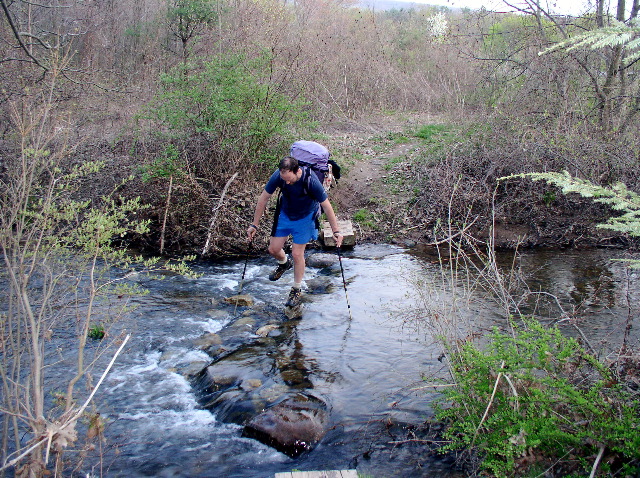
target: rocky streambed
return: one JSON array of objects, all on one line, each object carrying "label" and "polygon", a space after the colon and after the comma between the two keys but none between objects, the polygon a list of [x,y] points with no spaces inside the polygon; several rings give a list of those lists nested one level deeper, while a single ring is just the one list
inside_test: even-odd
[{"label": "rocky streambed", "polygon": [[[237,317],[219,332],[205,334],[195,341],[195,345],[211,357],[212,362],[192,376],[191,380],[202,406],[216,415],[218,419],[243,426],[242,436],[256,439],[293,458],[309,450],[322,439],[328,428],[330,411],[325,397],[315,390],[309,376],[311,372],[305,356],[299,353],[300,346],[296,334],[296,327],[303,314],[301,309],[292,314],[273,306],[257,306],[250,295],[240,294],[225,298],[224,302],[234,307]],[[307,258],[307,267],[329,271],[339,259],[335,254],[315,253]],[[325,294],[333,288],[331,278],[321,275],[307,282],[307,295]]]},{"label": "rocky streambed", "polygon": [[[328,252],[325,263],[314,263],[324,255],[308,250],[309,265],[305,279],[304,311],[301,319],[289,319],[282,310],[293,278],[290,272],[274,283],[267,278],[274,265],[273,258],[261,255],[242,261],[197,262],[192,268],[202,275],[196,279],[173,275],[160,280],[140,276],[135,279],[150,293],[133,299],[134,310],[109,332],[115,335],[126,330],[132,337],[99,391],[100,412],[105,422],[105,439],[99,460],[86,460],[86,474],[103,465],[106,476],[262,478],[293,470],[352,469],[371,476],[459,476],[455,464],[438,454],[429,434],[436,392],[424,382],[437,378],[447,379],[447,360],[440,361],[442,350],[424,325],[433,318],[421,301],[428,299],[448,307],[452,302],[451,290],[444,285],[435,258],[391,245],[360,244],[342,255],[350,308],[347,303],[338,256]],[[629,275],[617,252],[608,250],[554,251],[523,253],[516,263],[532,289],[550,291],[565,310],[580,306],[580,326],[595,347],[605,340],[613,344],[636,299],[637,273]],[[479,292],[468,301],[458,320],[468,321],[480,332],[505,322],[500,307]],[[238,294],[247,295],[247,303],[227,300]],[[50,369],[48,379],[56,381],[55,370]],[[556,317],[557,305],[554,299],[551,314]],[[565,321],[567,334],[576,331]]]}]

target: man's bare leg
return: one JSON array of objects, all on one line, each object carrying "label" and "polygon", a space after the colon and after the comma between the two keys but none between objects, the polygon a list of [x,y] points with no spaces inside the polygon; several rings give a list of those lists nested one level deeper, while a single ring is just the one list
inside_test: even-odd
[{"label": "man's bare leg", "polygon": [[299,288],[304,276],[306,266],[304,253],[305,253],[306,244],[295,244],[295,242],[292,246],[292,255],[294,263],[294,284]]},{"label": "man's bare leg", "polygon": [[268,251],[276,260],[280,263],[284,262],[286,258],[286,254],[284,251],[284,246],[286,242],[287,237],[271,237],[269,246]]}]

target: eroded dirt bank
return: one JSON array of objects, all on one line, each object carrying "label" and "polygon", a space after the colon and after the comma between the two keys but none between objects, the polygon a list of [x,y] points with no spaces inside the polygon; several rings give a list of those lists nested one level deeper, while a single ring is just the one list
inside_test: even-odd
[{"label": "eroded dirt bank", "polygon": [[[517,165],[504,169],[500,154],[490,161],[454,166],[451,157],[463,144],[455,138],[443,146],[433,147],[436,142],[418,133],[426,127],[450,128],[452,121],[432,115],[398,115],[378,115],[360,120],[335,120],[321,129],[315,139],[326,144],[342,168],[342,177],[329,194],[339,218],[352,220],[358,243],[396,243],[409,246],[429,246],[461,231],[483,241],[488,241],[490,231],[494,231],[495,246],[499,248],[532,247],[629,247],[635,245],[626,237],[594,226],[605,221],[612,212],[608,208],[577,197],[565,197],[557,189],[543,184],[524,181],[498,188],[496,179],[504,170],[509,174],[518,173]],[[268,169],[246,169],[242,162],[215,170],[199,169],[191,163],[189,174],[175,182],[168,208],[163,253],[173,255],[200,254],[210,233],[213,246],[207,253],[208,257],[247,254],[246,227],[252,219],[256,199],[270,173]],[[94,196],[107,193],[124,177],[132,173],[137,177],[117,192],[129,197],[140,197],[149,208],[140,211],[140,219],[150,219],[151,234],[129,238],[129,245],[155,254],[159,252],[161,228],[167,205],[167,179],[143,182],[140,177],[140,164],[153,158],[159,147],[150,142],[136,152],[124,137],[116,141],[88,144],[79,150],[77,159],[102,158],[108,165],[96,182],[85,185]],[[253,253],[266,253],[272,206],[263,220],[257,239],[252,246]],[[194,144],[193,155],[201,154],[197,150]],[[200,160],[208,167],[208,159]]]},{"label": "eroded dirt bank", "polygon": [[[446,124],[446,119],[429,115],[372,117],[366,121],[338,121],[325,129],[326,142],[343,167],[343,176],[331,193],[331,199],[340,216],[352,219],[359,240],[366,242],[389,242],[412,246],[428,246],[462,230],[467,234],[484,241],[491,239],[497,248],[512,249],[518,247],[629,247],[634,245],[628,237],[595,226],[606,221],[612,212],[609,208],[577,196],[565,197],[552,186],[528,184],[526,192],[504,193],[500,202],[489,188],[496,186],[487,184],[485,197],[474,203],[453,200],[443,196],[445,190],[459,190],[464,194],[465,184],[436,183],[434,190],[425,191],[422,181],[427,173],[437,177],[446,177],[447,160],[436,160],[430,157],[429,144],[414,134],[426,125]],[[486,173],[480,169],[474,173],[481,178]],[[427,167],[418,166],[426,163],[433,163]]]}]

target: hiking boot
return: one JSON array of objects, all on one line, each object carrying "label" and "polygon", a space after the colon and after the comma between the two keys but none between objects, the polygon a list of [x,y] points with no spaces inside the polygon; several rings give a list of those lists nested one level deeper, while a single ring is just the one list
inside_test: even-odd
[{"label": "hiking boot", "polygon": [[273,281],[277,281],[284,273],[286,271],[292,268],[293,267],[293,263],[291,259],[292,258],[287,258],[287,262],[283,264],[278,264],[277,268],[269,275],[269,280]]},{"label": "hiking boot", "polygon": [[301,303],[302,292],[300,288],[292,288],[289,295],[288,299],[284,306],[292,308],[299,306]]}]

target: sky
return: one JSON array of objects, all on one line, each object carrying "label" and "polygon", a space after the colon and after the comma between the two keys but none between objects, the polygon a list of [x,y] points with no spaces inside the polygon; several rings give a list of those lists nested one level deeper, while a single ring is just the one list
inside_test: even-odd
[{"label": "sky", "polygon": [[[467,7],[473,9],[478,9],[484,6],[487,10],[498,11],[512,11],[502,0],[397,0],[418,3],[425,3],[433,5],[443,5],[453,8],[457,8]],[[594,0],[540,0],[540,4],[544,9],[548,6],[553,13],[564,14],[579,15],[594,8],[589,6],[596,4]],[[512,5],[519,7],[526,7],[526,3],[521,0],[506,0]]]}]

